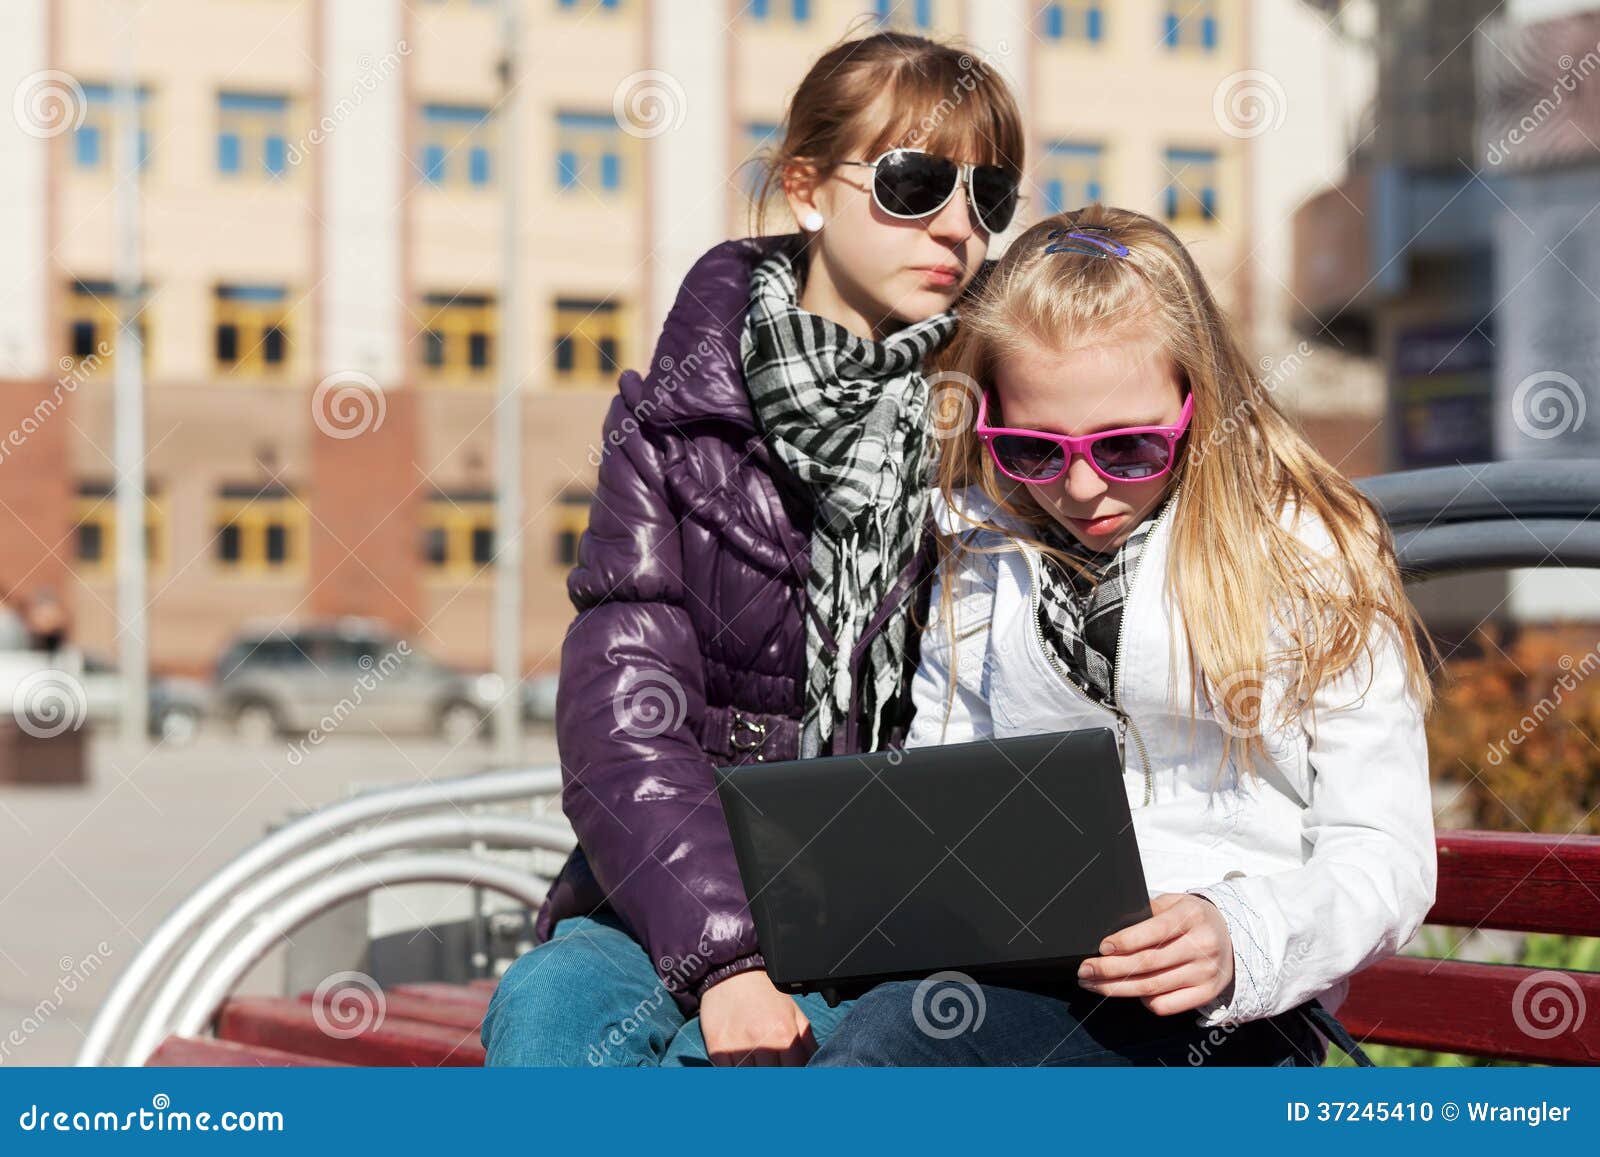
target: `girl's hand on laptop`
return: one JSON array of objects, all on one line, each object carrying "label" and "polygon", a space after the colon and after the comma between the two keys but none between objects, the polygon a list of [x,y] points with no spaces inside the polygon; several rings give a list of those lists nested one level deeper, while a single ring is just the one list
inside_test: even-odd
[{"label": "girl's hand on laptop", "polygon": [[1192,1010],[1231,990],[1234,978],[1233,947],[1225,919],[1217,908],[1202,897],[1186,893],[1164,893],[1151,898],[1152,917],[1113,934],[1101,946],[1102,955],[1085,960],[1077,973],[1081,987],[1104,996],[1136,996],[1152,1013],[1167,1015]]},{"label": "girl's hand on laptop", "polygon": [[699,1016],[708,1055],[713,1064],[727,1066],[743,1065],[767,1067],[804,1066],[818,1047],[808,1020],[792,998],[776,989],[764,971],[757,969],[737,974],[710,987],[702,998]]}]

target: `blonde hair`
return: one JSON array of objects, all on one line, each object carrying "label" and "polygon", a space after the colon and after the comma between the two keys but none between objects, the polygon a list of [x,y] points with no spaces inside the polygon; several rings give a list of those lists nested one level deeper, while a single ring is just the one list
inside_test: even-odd
[{"label": "blonde hair", "polygon": [[[1409,687],[1426,713],[1432,702],[1431,682],[1416,639],[1422,624],[1404,591],[1389,529],[1372,503],[1311,446],[1263,384],[1190,254],[1165,224],[1143,214],[1097,204],[1042,220],[1016,239],[977,295],[961,307],[961,330],[939,360],[944,380],[987,389],[998,361],[1023,349],[1069,350],[1125,334],[1156,335],[1194,400],[1192,420],[1168,484],[1181,487],[1172,517],[1169,594],[1181,611],[1194,684],[1190,707],[1191,727],[1201,691],[1225,725],[1224,767],[1236,736],[1244,739],[1246,753],[1264,753],[1261,690],[1269,674],[1287,678],[1280,727],[1310,709],[1313,691],[1356,666],[1375,628],[1391,625],[1397,633]],[[960,514],[971,527],[997,532],[1064,559],[1041,540],[1052,519],[1023,488],[998,473],[969,421],[960,424],[942,440],[937,483],[947,504],[960,513],[956,492],[974,486],[1009,518],[1005,525]],[[1052,231],[1101,227],[1130,251],[1125,258],[1047,251]],[[942,537],[943,616],[953,633],[950,591],[964,552],[979,549],[964,534]],[[1287,512],[1320,517],[1335,549],[1325,556],[1283,524]],[[1269,654],[1269,613],[1276,608],[1289,645]],[[968,396],[959,400],[966,415],[977,409]]]}]

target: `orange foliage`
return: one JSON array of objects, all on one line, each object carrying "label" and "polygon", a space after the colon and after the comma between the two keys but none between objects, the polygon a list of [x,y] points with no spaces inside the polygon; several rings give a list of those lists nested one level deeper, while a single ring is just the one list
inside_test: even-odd
[{"label": "orange foliage", "polygon": [[[1517,832],[1600,834],[1600,626],[1522,630],[1512,640],[1486,628],[1448,658],[1428,730],[1434,783],[1460,787],[1460,794],[1446,812],[1447,824]],[[1451,798],[1447,787],[1440,802]]]}]

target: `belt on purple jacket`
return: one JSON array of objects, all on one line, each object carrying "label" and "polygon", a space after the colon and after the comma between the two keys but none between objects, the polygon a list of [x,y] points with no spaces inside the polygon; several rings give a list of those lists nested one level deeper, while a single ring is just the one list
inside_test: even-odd
[{"label": "belt on purple jacket", "polygon": [[787,716],[752,712],[730,707],[707,706],[700,718],[699,737],[702,748],[710,755],[736,761],[776,762],[795,759],[798,753],[799,722]]}]

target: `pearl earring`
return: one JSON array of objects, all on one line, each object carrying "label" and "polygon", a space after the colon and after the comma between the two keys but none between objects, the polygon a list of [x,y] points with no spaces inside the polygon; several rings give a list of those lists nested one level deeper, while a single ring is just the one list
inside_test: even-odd
[{"label": "pearl earring", "polygon": [[808,232],[818,232],[822,227],[825,221],[819,212],[813,210],[806,213],[800,221],[801,227]]}]

